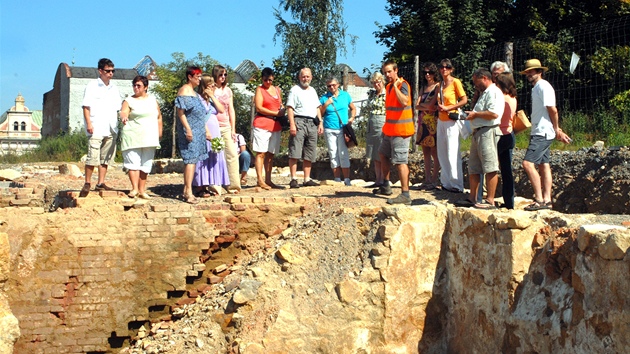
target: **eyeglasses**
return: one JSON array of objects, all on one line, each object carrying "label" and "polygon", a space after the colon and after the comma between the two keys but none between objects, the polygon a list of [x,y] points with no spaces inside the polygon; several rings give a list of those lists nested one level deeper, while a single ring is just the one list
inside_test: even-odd
[{"label": "eyeglasses", "polygon": [[140,84],[133,84],[132,86],[136,88],[141,88],[144,86]]},{"label": "eyeglasses", "polygon": [[338,84],[329,84],[328,83],[327,88],[332,88],[338,86]]},{"label": "eyeglasses", "polygon": [[452,69],[452,66],[448,65],[444,65],[439,67],[441,69]]},{"label": "eyeglasses", "polygon": [[115,69],[101,69],[103,72],[108,73],[115,73]]}]

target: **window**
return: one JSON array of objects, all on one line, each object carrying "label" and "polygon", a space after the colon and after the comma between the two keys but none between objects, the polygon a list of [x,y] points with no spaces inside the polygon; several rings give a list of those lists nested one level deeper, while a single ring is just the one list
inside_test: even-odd
[{"label": "window", "polygon": [[14,131],[18,131],[19,129],[19,127],[18,122],[14,122],[14,126],[13,129]]},{"label": "window", "polygon": [[21,124],[21,131],[26,131],[26,124],[27,123],[23,122]]}]

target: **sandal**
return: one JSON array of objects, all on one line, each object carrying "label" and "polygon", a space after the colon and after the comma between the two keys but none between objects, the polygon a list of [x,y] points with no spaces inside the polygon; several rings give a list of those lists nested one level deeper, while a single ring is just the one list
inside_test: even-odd
[{"label": "sandal", "polygon": [[284,186],[280,186],[273,183],[265,183],[273,189],[285,189],[285,187]]},{"label": "sandal", "polygon": [[136,198],[137,195],[138,197],[138,191],[133,191],[133,190],[131,191],[126,195],[130,198]]},{"label": "sandal", "polygon": [[536,201],[535,199],[534,203],[531,204],[525,207],[524,206],[524,210],[529,211],[535,211],[540,210],[551,209],[552,205],[551,201],[547,202],[541,201]]},{"label": "sandal", "polygon": [[137,194],[137,195],[139,198],[147,200],[152,199],[152,198],[148,193],[144,192],[140,193]]},{"label": "sandal", "polygon": [[256,185],[262,189],[267,190],[271,190],[272,187],[264,183],[259,183]]},{"label": "sandal", "polygon": [[484,199],[481,203],[476,203],[472,206],[476,209],[485,210],[494,210],[498,208],[493,204],[489,203],[488,201]]},{"label": "sandal", "polygon": [[193,194],[187,195],[189,196],[183,195],[182,197],[184,201],[185,202],[189,204],[198,204],[199,202],[199,201]]},{"label": "sandal", "polygon": [[454,202],[455,205],[459,207],[471,207],[475,206],[476,203],[468,199],[464,199],[462,200],[458,200]]}]

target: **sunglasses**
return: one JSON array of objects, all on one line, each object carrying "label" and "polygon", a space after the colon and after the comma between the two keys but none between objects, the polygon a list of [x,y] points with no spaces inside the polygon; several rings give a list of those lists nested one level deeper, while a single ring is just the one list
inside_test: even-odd
[{"label": "sunglasses", "polygon": [[106,73],[115,73],[115,69],[100,69]]},{"label": "sunglasses", "polygon": [[227,73],[223,73],[218,76],[225,77],[227,76]]},{"label": "sunglasses", "polygon": [[270,82],[270,83],[274,81],[274,79],[265,79],[262,81],[266,82]]},{"label": "sunglasses", "polygon": [[338,84],[329,84],[328,83],[327,88],[332,88],[338,86]]},{"label": "sunglasses", "polygon": [[452,66],[448,65],[442,65],[444,66],[440,66],[439,68],[444,69],[452,69]]},{"label": "sunglasses", "polygon": [[144,86],[140,84],[135,84],[131,86],[133,86],[133,87],[137,88],[141,88]]},{"label": "sunglasses", "polygon": [[425,76],[426,75],[429,74],[429,75],[433,73],[430,71],[424,71]]}]

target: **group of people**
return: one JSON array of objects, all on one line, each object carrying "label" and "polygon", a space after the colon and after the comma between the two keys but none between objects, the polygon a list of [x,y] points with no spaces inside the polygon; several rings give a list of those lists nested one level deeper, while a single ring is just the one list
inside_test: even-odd
[{"label": "group of people", "polygon": [[[502,174],[504,205],[509,209],[514,209],[514,182],[512,174],[512,152],[515,142],[512,124],[517,106],[515,81],[506,62],[494,62],[490,69],[480,68],[471,76],[475,89],[470,112],[462,109],[469,102],[461,81],[453,76],[454,67],[449,59],[443,59],[438,66],[431,62],[423,64],[422,86],[415,107],[420,112],[417,133],[414,126],[410,84],[398,75],[398,65],[392,60],[384,62],[381,72],[374,73],[370,80],[374,89],[369,95],[367,106],[366,157],[373,161],[375,170],[374,194],[393,195],[390,179],[391,164],[395,165],[401,182],[401,194],[386,201],[390,204],[410,204],[408,156],[410,139],[415,133],[424,155],[425,177],[421,189],[429,190],[437,188],[458,193],[464,190],[460,143],[468,121],[472,134],[469,166],[470,196],[456,204],[483,209],[496,208],[494,199],[499,170]],[[284,105],[281,89],[273,84],[275,74],[271,68],[264,68],[254,98],[256,112],[252,125],[253,146],[258,187],[263,189],[282,188],[271,181],[273,157],[279,152],[281,121],[286,118],[290,127],[289,152],[290,188],[298,188],[297,167],[299,159],[303,161],[303,187],[319,186],[319,182],[311,178],[311,167],[317,156],[317,138],[324,135],[335,180],[350,185],[350,160],[342,127],[353,122],[357,110],[349,94],[341,88],[336,76],[326,79],[327,92],[319,97],[311,85],[312,73],[308,67],[300,70],[297,84],[291,88]],[[175,101],[176,113],[177,144],[184,163],[184,185],[182,197],[185,202],[195,204],[199,198],[221,193],[223,187],[237,194],[245,182],[251,158],[242,135],[236,134],[233,95],[227,84],[227,69],[217,64],[210,74],[204,74],[198,66],[187,67],[186,82],[179,90]],[[86,86],[83,104],[85,127],[90,140],[85,170],[85,183],[81,191],[83,196],[90,192],[93,170],[98,167],[98,180],[94,190],[112,190],[104,182],[107,169],[115,154],[119,112],[122,124],[121,151],[131,184],[130,198],[150,199],[145,186],[162,134],[162,118],[157,100],[148,93],[148,78],[137,75],[132,81],[134,94],[122,100],[117,88],[111,82],[115,70],[112,60],[103,57],[98,64],[99,78]],[[542,76],[547,69],[535,58],[526,62],[523,74],[532,85],[532,126],[530,143],[522,165],[534,188],[534,201],[526,210],[551,209],[551,171],[549,165],[549,150],[553,138],[568,143],[572,140],[560,129],[553,88]],[[484,179],[487,197],[483,198]]]},{"label": "group of people", "polygon": [[[244,138],[235,132],[235,116],[232,92],[227,85],[227,69],[217,64],[210,74],[203,74],[199,67],[189,67],[186,72],[187,82],[179,89],[175,102],[177,117],[178,147],[185,165],[184,178],[183,200],[192,204],[198,203],[197,197],[208,197],[214,194],[220,194],[223,186],[237,194],[245,180],[251,157],[246,149]],[[119,124],[118,117],[122,125],[120,136],[120,144],[123,160],[123,167],[127,172],[131,183],[130,198],[151,199],[146,190],[147,177],[152,168],[155,151],[159,148],[162,135],[162,118],[159,105],[155,97],[148,94],[149,79],[138,74],[132,81],[134,94],[122,100],[118,89],[111,81],[115,71],[113,61],[104,57],[98,61],[99,77],[86,86],[82,104],[89,147],[85,168],[85,181],[79,196],[86,196],[91,189],[91,179],[96,166],[98,171],[98,181],[93,190],[113,190],[104,182],[107,170],[115,155]],[[219,151],[213,151],[212,138],[221,138],[223,142]]]},{"label": "group of people", "polygon": [[298,83],[289,90],[285,106],[282,100],[281,88],[273,85],[274,73],[271,68],[264,68],[261,73],[262,84],[256,89],[254,98],[256,113],[253,123],[253,150],[256,154],[257,185],[263,189],[282,188],[271,181],[271,173],[273,156],[278,153],[280,146],[281,119],[287,119],[289,123],[289,167],[291,178],[289,188],[301,188],[297,178],[298,161],[301,159],[303,163],[303,187],[320,186],[319,182],[311,178],[312,163],[317,160],[317,141],[319,135],[324,135],[335,180],[350,185],[349,169],[350,165],[349,154],[342,129],[344,125],[351,124],[356,114],[356,109],[349,94],[340,88],[339,80],[333,76],[326,80],[327,92],[319,98],[315,89],[311,86],[312,74],[310,68],[302,68],[297,77]]},{"label": "group of people", "polygon": [[[512,169],[512,153],[515,143],[513,124],[517,105],[515,80],[507,64],[499,61],[492,64],[490,70],[483,68],[476,70],[472,77],[475,89],[470,112],[461,110],[468,102],[468,98],[460,80],[452,76],[454,69],[450,59],[443,59],[438,66],[430,62],[422,64],[422,84],[415,107],[419,111],[418,128],[415,142],[422,147],[425,171],[424,181],[419,189],[430,190],[438,188],[455,193],[462,193],[464,189],[462,163],[460,151],[460,137],[468,135],[467,129],[472,130],[469,166],[470,194],[465,200],[456,201],[456,205],[484,209],[494,209],[497,205],[494,200],[498,179],[498,172],[501,172],[503,204],[508,209],[514,209],[514,181]],[[542,76],[547,69],[536,58],[526,61],[525,69],[521,72],[534,87],[532,91],[532,127],[530,141],[523,163],[523,167],[534,189],[534,203],[526,206],[525,210],[551,209],[551,193],[550,146],[554,139],[567,143],[572,140],[559,128],[554,89]],[[370,93],[367,108],[368,113],[366,157],[374,162],[376,181],[372,186],[375,194],[392,195],[389,179],[389,160],[383,164],[384,153],[390,148],[388,141],[392,135],[409,138],[412,134],[402,128],[394,132],[385,126],[393,119],[398,127],[406,126],[409,115],[394,116],[387,108],[395,112],[406,112],[409,108],[407,104],[408,84],[397,77],[395,63],[386,62],[382,68],[390,83],[386,88],[381,73],[372,74],[371,80],[374,90]],[[398,166],[402,189],[401,195],[387,202],[393,204],[399,203],[411,204],[408,194],[408,170],[406,159],[393,159]],[[408,140],[399,146],[401,152],[408,149]],[[486,186],[486,197],[482,196],[484,179]]]}]

